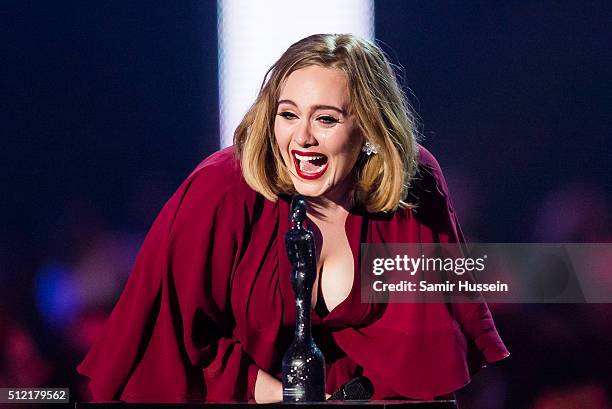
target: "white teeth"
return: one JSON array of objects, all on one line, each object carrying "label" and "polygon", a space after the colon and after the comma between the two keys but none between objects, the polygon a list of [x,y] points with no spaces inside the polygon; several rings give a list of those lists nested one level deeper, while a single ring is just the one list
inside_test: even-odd
[{"label": "white teeth", "polygon": [[303,156],[296,153],[295,156],[298,160],[303,161],[311,161],[323,158],[323,156]]},{"label": "white teeth", "polygon": [[[325,164],[317,166],[316,165],[316,170],[306,170],[305,167],[308,163],[309,162],[321,159],[326,157],[324,155],[310,156],[301,155],[296,153],[293,153],[295,157],[298,161],[298,165],[300,170],[306,173],[316,173],[320,171],[325,165]],[[311,166],[313,165],[311,162]]]}]

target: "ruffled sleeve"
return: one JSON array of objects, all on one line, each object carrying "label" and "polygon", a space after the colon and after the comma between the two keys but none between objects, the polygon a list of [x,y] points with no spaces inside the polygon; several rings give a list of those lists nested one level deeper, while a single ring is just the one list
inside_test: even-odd
[{"label": "ruffled sleeve", "polygon": [[148,233],[126,286],[107,322],[104,331],[77,370],[91,379],[89,385],[94,401],[123,400],[133,402],[164,402],[248,400],[252,397],[258,369],[233,334],[235,325],[229,298],[233,271],[240,259],[248,216],[247,197],[250,193],[241,177],[231,149],[225,149],[208,158],[194,171],[165,205]]},{"label": "ruffled sleeve", "polygon": [[[374,399],[397,397],[421,399],[431,399],[449,394],[469,382],[471,375],[486,363],[499,360],[509,355],[498,334],[486,303],[454,304],[432,303],[391,303],[387,304],[381,316],[370,325],[359,328],[348,328],[334,333],[334,339],[346,354],[363,369],[363,374],[371,379],[375,388]],[[417,204],[416,210],[399,211],[392,217],[373,218],[369,223],[368,243],[407,243],[463,242],[463,236],[449,198],[446,184],[438,163],[429,152],[420,148],[419,173],[412,189],[412,202]]]},{"label": "ruffled sleeve", "polygon": [[[423,197],[423,218],[422,233],[427,241],[445,243],[464,243],[465,239],[457,218],[440,165],[430,152],[423,148],[420,151],[423,186],[419,189]],[[457,303],[450,304],[454,316],[470,343],[474,343],[478,353],[470,355],[468,362],[470,372],[473,373],[487,363],[492,363],[508,357],[509,353],[498,334],[490,312],[483,298],[479,297],[482,302]],[[436,226],[431,228],[426,226]]]}]

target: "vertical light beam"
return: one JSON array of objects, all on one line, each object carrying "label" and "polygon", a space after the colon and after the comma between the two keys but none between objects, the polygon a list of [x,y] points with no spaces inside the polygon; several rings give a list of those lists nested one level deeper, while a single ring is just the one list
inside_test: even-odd
[{"label": "vertical light beam", "polygon": [[255,99],[266,71],[289,45],[306,36],[318,33],[351,33],[373,40],[374,32],[374,9],[373,0],[309,0],[309,2],[285,0],[217,0],[218,18],[219,76],[220,142],[221,148],[232,144],[234,131],[241,119]]}]

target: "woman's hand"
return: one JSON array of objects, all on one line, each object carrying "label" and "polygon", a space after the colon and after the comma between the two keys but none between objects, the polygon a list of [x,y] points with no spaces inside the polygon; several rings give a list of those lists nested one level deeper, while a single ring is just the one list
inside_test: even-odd
[{"label": "woman's hand", "polygon": [[254,396],[256,403],[273,403],[282,401],[282,383],[277,379],[263,370],[259,369],[255,383]]}]

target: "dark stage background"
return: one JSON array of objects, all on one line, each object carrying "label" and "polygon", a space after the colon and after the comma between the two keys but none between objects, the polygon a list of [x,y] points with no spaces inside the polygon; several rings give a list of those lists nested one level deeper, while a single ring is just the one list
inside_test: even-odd
[{"label": "dark stage background", "polygon": [[[152,2],[24,2],[3,3],[2,19],[2,201],[0,316],[0,386],[70,386],[73,398],[83,398],[83,383],[74,371],[118,296],[143,237],[163,203],[197,163],[218,148],[218,107],[216,1]],[[436,155],[445,172],[464,231],[471,241],[506,242],[611,242],[612,176],[610,130],[612,126],[612,2],[510,2],[378,1],[376,5],[376,35],[395,62],[403,65],[404,79],[423,124],[424,144]],[[609,304],[592,305],[492,305],[498,327],[512,354],[511,359],[483,371],[458,396],[466,408],[564,408],[576,398],[594,407],[610,407],[612,331],[608,324],[612,314]]]}]

